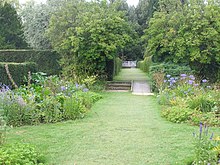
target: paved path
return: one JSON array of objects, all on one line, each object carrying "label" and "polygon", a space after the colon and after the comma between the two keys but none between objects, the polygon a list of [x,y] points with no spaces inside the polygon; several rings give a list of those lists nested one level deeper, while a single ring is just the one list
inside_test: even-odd
[{"label": "paved path", "polygon": [[153,95],[153,93],[151,93],[150,86],[147,80],[147,78],[146,73],[142,72],[140,69],[134,68],[130,68],[132,69],[123,69],[117,77],[115,77],[115,80],[124,81],[133,81],[132,94],[137,95]]}]

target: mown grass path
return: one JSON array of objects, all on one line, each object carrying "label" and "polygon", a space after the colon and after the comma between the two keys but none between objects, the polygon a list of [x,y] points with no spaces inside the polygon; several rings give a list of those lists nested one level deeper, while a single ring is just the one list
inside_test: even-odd
[{"label": "mown grass path", "polygon": [[104,98],[95,104],[87,117],[81,120],[52,124],[48,124],[37,126],[29,126],[17,128],[9,130],[8,135],[9,142],[21,141],[35,144],[46,157],[49,163],[49,164],[64,165],[71,165],[75,164],[80,165],[169,165],[176,164],[185,165],[184,160],[191,156],[192,156],[193,137],[192,136],[193,131],[197,130],[197,127],[188,126],[183,124],[173,124],[164,120],[160,116],[160,110],[154,96],[136,96],[129,93],[103,93]]}]

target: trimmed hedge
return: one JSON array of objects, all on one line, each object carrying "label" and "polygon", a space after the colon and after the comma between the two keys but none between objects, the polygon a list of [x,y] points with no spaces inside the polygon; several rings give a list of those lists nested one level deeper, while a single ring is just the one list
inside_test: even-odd
[{"label": "trimmed hedge", "polygon": [[43,72],[48,74],[49,75],[56,75],[60,73],[61,68],[58,62],[60,59],[60,55],[57,53],[53,51],[43,50],[42,51],[36,50],[0,50],[0,62],[10,62],[17,63],[32,62],[36,63],[36,68],[38,72]]},{"label": "trimmed hedge", "polygon": [[10,63],[0,62],[0,83],[1,83],[12,86],[12,83],[9,78],[6,72],[5,65],[6,64],[8,64],[9,71],[14,81],[18,86],[22,84],[24,84],[24,79],[25,75],[27,78],[29,70],[30,71],[32,72],[36,72],[37,71],[37,67],[36,63],[31,62],[19,63]]},{"label": "trimmed hedge", "polygon": [[114,76],[118,75],[122,67],[122,61],[118,56],[115,60],[114,65],[114,75],[112,76]]},{"label": "trimmed hedge", "polygon": [[118,58],[115,58],[111,60],[107,61],[106,66],[107,79],[108,81],[112,81],[114,76],[116,76],[120,71],[122,67],[122,61],[121,59],[117,57]]},{"label": "trimmed hedge", "polygon": [[171,63],[163,63],[159,64],[155,63],[149,68],[150,74],[161,72],[165,74],[165,75],[169,75],[168,74],[172,76],[179,76],[179,75],[184,73],[185,74],[193,74],[194,72],[190,67],[186,65],[182,65]]},{"label": "trimmed hedge", "polygon": [[143,61],[139,61],[137,64],[137,67],[141,69],[143,71],[147,73],[149,72],[150,67],[152,63],[152,61],[151,56],[149,57],[145,57]]}]

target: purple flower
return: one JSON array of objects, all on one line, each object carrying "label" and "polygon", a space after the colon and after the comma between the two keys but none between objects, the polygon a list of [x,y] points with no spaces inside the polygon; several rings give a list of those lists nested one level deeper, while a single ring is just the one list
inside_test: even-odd
[{"label": "purple flower", "polygon": [[168,82],[166,81],[168,80],[164,80],[164,83]]},{"label": "purple flower", "polygon": [[207,82],[207,79],[203,79],[202,82],[205,83]]},{"label": "purple flower", "polygon": [[66,87],[65,86],[61,86],[61,91],[65,91],[66,89]]},{"label": "purple flower", "polygon": [[79,88],[79,84],[77,83],[75,83],[76,88]]},{"label": "purple flower", "polygon": [[182,77],[188,77],[186,76],[188,75],[184,74],[179,75]]},{"label": "purple flower", "polygon": [[199,86],[199,84],[194,84],[194,86]]},{"label": "purple flower", "polygon": [[194,81],[192,80],[188,80],[188,84],[192,85]]},{"label": "purple flower", "polygon": [[214,133],[212,133],[210,139],[211,141],[213,139]]},{"label": "purple flower", "polygon": [[188,77],[192,80],[195,80],[195,77],[192,75],[191,75]]},{"label": "purple flower", "polygon": [[170,75],[166,75],[167,78],[170,78],[172,76]]},{"label": "purple flower", "polygon": [[200,124],[200,137],[201,139],[203,125],[201,121]]},{"label": "purple flower", "polygon": [[88,92],[90,90],[88,88],[84,88],[83,91],[84,92]]}]

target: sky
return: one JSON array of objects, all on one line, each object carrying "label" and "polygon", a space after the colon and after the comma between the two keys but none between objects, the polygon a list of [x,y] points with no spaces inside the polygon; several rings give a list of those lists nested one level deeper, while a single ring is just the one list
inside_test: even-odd
[{"label": "sky", "polygon": [[[127,0],[128,5],[130,6],[135,5],[133,6],[137,6],[139,0]],[[24,3],[29,0],[19,0],[22,5]],[[44,2],[47,0],[34,0],[37,2]]]}]

